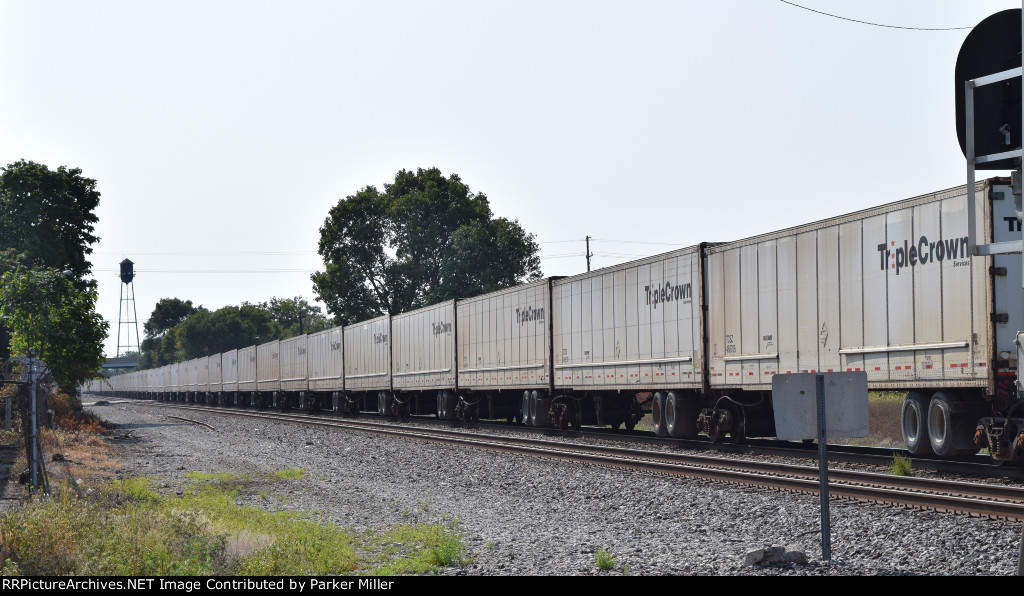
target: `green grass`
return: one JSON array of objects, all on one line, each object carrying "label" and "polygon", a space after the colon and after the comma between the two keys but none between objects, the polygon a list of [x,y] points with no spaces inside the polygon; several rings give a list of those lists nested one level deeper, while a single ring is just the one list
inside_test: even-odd
[{"label": "green grass", "polygon": [[272,477],[281,480],[300,480],[304,478],[306,472],[301,468],[296,469],[291,469],[275,472],[271,474]]},{"label": "green grass", "polygon": [[220,482],[230,482],[245,481],[250,479],[250,476],[245,474],[238,475],[225,473],[213,473],[191,472],[187,472],[186,477],[190,480],[197,482],[213,481]]},{"label": "green grass", "polygon": [[893,448],[902,448],[903,444],[901,424],[901,415],[903,400],[906,392],[900,391],[869,391],[868,396],[869,420],[869,436],[862,438],[841,438],[834,441],[857,445]]},{"label": "green grass", "polygon": [[891,474],[899,476],[909,476],[913,474],[911,459],[902,455],[899,453],[894,452],[893,457],[893,462],[891,466]]},{"label": "green grass", "polygon": [[131,501],[144,502],[160,502],[161,496],[151,488],[156,480],[150,477],[136,477],[134,478],[120,479],[112,481],[106,486],[106,491],[123,497]]},{"label": "green grass", "polygon": [[440,567],[463,563],[466,550],[456,521],[441,525],[416,524],[412,525],[401,525],[363,544],[364,548],[371,549],[375,569],[368,573],[376,575],[424,574]]},{"label": "green grass", "polygon": [[[50,499],[38,499],[0,518],[0,559],[6,562],[0,573],[35,575],[308,575],[429,573],[441,567],[462,562],[465,550],[457,522],[405,525],[384,531],[359,534],[325,523],[308,513],[272,511],[236,503],[254,486],[251,477],[222,474],[191,473],[182,496],[163,496],[153,489],[156,480],[148,478],[122,479],[107,484],[88,498],[81,498],[68,486],[60,487]],[[303,470],[286,470],[271,476],[286,481],[304,478]]]},{"label": "green grass", "polygon": [[611,570],[614,566],[616,558],[609,553],[604,549],[600,549],[596,555],[596,565],[599,570],[606,571]]}]

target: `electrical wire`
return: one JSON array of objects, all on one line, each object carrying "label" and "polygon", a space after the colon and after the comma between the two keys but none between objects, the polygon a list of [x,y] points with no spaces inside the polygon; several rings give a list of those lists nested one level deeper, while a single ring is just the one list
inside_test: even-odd
[{"label": "electrical wire", "polygon": [[591,240],[598,241],[616,243],[634,244],[655,245],[660,245],[682,247],[686,245],[679,243],[656,242],[646,241],[616,240],[599,238],[591,238]]},{"label": "electrical wire", "polygon": [[[147,256],[211,256],[234,255],[273,256],[283,256],[312,255],[319,254],[315,251],[227,251],[205,252],[134,252],[133,250],[132,255]],[[129,253],[123,252],[100,252],[92,253],[97,255],[124,256]]]},{"label": "electrical wire", "polygon": [[900,26],[892,25],[869,22],[845,17],[817,10],[791,2],[787,0],[778,0],[781,2],[797,8],[799,8],[822,15],[834,18],[872,26],[907,30],[930,31],[946,31],[971,29],[974,27],[957,27],[931,28]]},{"label": "electrical wire", "polygon": [[[257,274],[280,273],[303,273],[310,274],[319,271],[315,269],[272,269],[262,268],[260,269],[144,269],[136,270],[136,274],[151,274],[155,273],[182,274]],[[116,272],[119,270],[111,269],[94,269],[95,272]]]}]

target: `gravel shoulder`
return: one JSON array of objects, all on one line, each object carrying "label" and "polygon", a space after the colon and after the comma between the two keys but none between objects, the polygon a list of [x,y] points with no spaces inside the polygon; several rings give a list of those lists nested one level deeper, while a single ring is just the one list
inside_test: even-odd
[{"label": "gravel shoulder", "polygon": [[[215,430],[167,418],[166,413],[142,403],[119,402],[89,407],[90,411],[117,426],[118,463],[115,474],[122,477],[147,476],[158,478],[162,490],[181,492],[188,472],[249,474],[256,478],[287,469],[304,468],[304,479],[282,483],[267,482],[265,494],[246,502],[267,507],[323,512],[323,520],[358,531],[416,522],[458,523],[468,548],[467,563],[443,571],[452,575],[680,575],[1014,575],[1022,525],[843,501],[832,501],[832,563],[821,562],[820,517],[817,497],[731,487],[698,480],[663,477],[593,466],[502,454],[286,424],[270,424],[215,414],[187,413],[187,417],[213,426]],[[809,563],[753,567],[742,564],[748,551],[775,545],[807,553]],[[616,558],[612,571],[599,571],[594,560],[602,548]]]}]

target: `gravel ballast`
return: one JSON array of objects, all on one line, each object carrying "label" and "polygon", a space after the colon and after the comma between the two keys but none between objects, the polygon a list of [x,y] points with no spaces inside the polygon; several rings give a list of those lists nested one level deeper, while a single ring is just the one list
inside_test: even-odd
[{"label": "gravel ballast", "polygon": [[[117,427],[121,452],[118,476],[156,476],[165,490],[181,492],[187,472],[244,473],[257,477],[285,469],[303,468],[304,479],[284,483],[287,498],[253,497],[247,504],[323,512],[325,520],[353,530],[379,529],[402,523],[455,521],[464,536],[469,562],[441,571],[453,575],[592,575],[596,574],[805,575],[976,574],[1015,575],[1021,524],[835,500],[831,503],[832,563],[821,562],[819,497],[736,487],[697,480],[669,477],[347,432],[191,412],[186,417],[212,425],[215,430],[167,418],[168,412],[139,403],[118,403],[88,408]],[[743,564],[750,552],[775,546],[806,555],[808,563],[787,562],[760,566]],[[612,571],[600,571],[594,561],[602,548],[616,559]]]}]

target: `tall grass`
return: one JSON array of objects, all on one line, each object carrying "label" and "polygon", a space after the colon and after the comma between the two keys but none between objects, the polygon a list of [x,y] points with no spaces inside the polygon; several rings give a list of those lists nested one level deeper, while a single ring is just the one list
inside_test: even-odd
[{"label": "tall grass", "polygon": [[0,518],[0,557],[11,564],[4,567],[7,574],[13,570],[27,575],[203,575],[228,572],[226,561],[218,555],[223,551],[221,537],[209,534],[198,515],[162,507],[150,496],[131,488],[138,499],[112,492],[113,500],[80,499],[65,483],[51,498],[38,500]]},{"label": "tall grass", "polygon": [[913,474],[911,459],[897,452],[893,452],[893,462],[891,466],[891,474],[899,476],[909,476]]},{"label": "tall grass", "polygon": [[[50,575],[327,575],[361,573],[421,573],[460,562],[465,550],[456,523],[404,525],[382,533],[356,534],[303,513],[265,510],[236,503],[242,495],[258,484],[253,478],[218,474],[190,474],[187,488],[180,497],[163,496],[153,489],[153,479],[137,478],[110,482],[85,499],[65,484],[49,499],[38,499],[0,518],[0,560],[7,561],[3,574]],[[301,476],[294,471],[287,471],[276,478]]]}]

